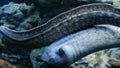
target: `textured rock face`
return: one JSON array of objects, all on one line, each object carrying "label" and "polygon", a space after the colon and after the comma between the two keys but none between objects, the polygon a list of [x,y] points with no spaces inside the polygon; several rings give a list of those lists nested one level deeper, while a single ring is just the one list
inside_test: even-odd
[{"label": "textured rock face", "polygon": [[0,60],[0,67],[3,68],[15,68],[17,67],[13,66],[8,62],[1,59]]},{"label": "textured rock face", "polygon": [[[26,18],[29,18],[27,17],[31,15],[31,12],[32,14],[35,8],[33,5],[28,6],[24,3],[19,5],[20,4],[12,3],[13,2],[9,3],[8,5],[3,5],[5,6],[1,7],[0,22],[3,23],[5,23],[8,27],[13,28],[14,28],[23,22],[26,22]],[[12,26],[9,26],[10,25]]]},{"label": "textured rock face", "polygon": [[120,5],[120,0],[101,0],[101,2],[110,2],[114,5],[113,6],[120,8],[120,7],[119,3]]},{"label": "textured rock face", "polygon": [[25,68],[25,67],[18,65],[14,65],[9,62],[5,60],[0,59],[0,68]]}]

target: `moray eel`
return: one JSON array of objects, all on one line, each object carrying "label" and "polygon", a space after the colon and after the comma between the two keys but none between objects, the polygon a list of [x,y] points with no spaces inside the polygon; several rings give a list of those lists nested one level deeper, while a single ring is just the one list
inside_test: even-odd
[{"label": "moray eel", "polygon": [[48,47],[47,47],[40,58],[40,56],[36,57],[41,60],[42,60],[48,64],[58,66],[67,66],[84,57],[94,52],[108,48],[119,47],[120,47],[120,28],[116,26],[110,25],[97,25],[99,26],[95,26],[95,27],[80,31],[76,33],[74,33],[55,42]]},{"label": "moray eel", "polygon": [[5,43],[7,45],[14,46],[20,48],[31,49],[38,48],[40,47],[49,45],[55,41],[63,37],[75,32],[91,27],[98,24],[109,24],[113,25],[120,26],[120,9],[115,8],[112,6],[108,4],[98,3],[93,3],[95,4],[90,4],[76,7],[76,8],[70,10],[62,13],[56,16],[44,24],[41,25],[32,29],[24,31],[16,31],[8,28],[4,26],[0,26],[0,32],[2,35],[3,43]]}]

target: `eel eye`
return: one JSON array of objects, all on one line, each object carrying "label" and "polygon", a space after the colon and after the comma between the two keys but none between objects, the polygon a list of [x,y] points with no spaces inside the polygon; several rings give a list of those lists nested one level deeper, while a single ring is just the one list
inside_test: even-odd
[{"label": "eel eye", "polygon": [[63,56],[65,53],[63,49],[61,48],[60,48],[57,53],[59,56]]}]

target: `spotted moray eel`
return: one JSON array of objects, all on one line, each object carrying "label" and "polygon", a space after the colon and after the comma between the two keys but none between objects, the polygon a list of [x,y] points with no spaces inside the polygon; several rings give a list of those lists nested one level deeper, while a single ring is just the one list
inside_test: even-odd
[{"label": "spotted moray eel", "polygon": [[97,26],[84,30],[71,34],[53,43],[45,49],[45,50],[42,55],[43,56],[38,56],[37,58],[38,60],[42,60],[48,64],[56,66],[68,66],[78,60],[94,52],[105,49],[109,48],[120,47],[120,27],[115,26],[111,25],[97,25]]},{"label": "spotted moray eel", "polygon": [[24,31],[18,31],[12,30],[4,26],[0,26],[0,28],[1,38],[4,40],[2,41],[8,45],[9,45],[17,47],[21,47],[27,49],[31,49],[40,47],[44,46],[49,45],[55,41],[63,37],[68,35],[69,34],[85,29],[94,26],[92,25],[103,24],[109,24],[113,25],[120,26],[120,9],[118,9],[108,4],[98,3],[93,3],[95,4],[90,4],[76,7],[76,8],[70,10],[62,13],[56,16],[44,24],[41,25],[32,29]]}]

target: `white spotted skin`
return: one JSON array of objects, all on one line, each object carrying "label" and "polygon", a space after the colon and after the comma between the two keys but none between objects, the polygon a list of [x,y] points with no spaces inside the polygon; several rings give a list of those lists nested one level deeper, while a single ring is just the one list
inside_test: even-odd
[{"label": "white spotted skin", "polygon": [[[48,47],[43,54],[41,58],[41,59],[45,61],[49,64],[56,65],[69,65],[82,58],[94,52],[108,48],[111,48],[120,46],[120,28],[116,26],[110,25],[98,25],[96,26],[82,31],[69,35],[68,36],[61,39],[55,42]],[[52,61],[49,59],[52,58]]]}]

